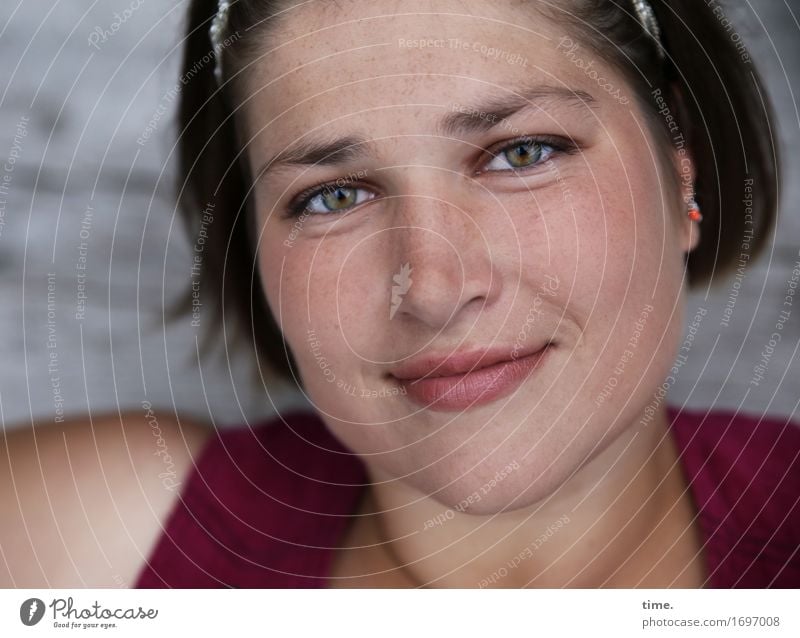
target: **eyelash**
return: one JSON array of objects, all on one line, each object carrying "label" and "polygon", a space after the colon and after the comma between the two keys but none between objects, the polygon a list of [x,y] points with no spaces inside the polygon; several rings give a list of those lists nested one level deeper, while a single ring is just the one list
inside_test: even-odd
[{"label": "eyelash", "polygon": [[[497,151],[487,150],[488,163],[501,156],[504,152],[525,143],[547,147],[551,151],[545,159],[540,159],[534,164],[517,169],[512,168],[500,170],[479,171],[483,173],[523,173],[531,169],[537,168],[554,154],[558,153],[567,155],[577,152],[578,146],[573,142],[565,138],[545,135],[541,136],[527,135],[502,142]],[[293,198],[288,205],[285,215],[286,218],[296,218],[306,212],[312,200],[320,194],[340,188],[358,189],[362,185],[356,182],[342,186],[336,184],[342,180],[333,180],[335,181],[317,185],[303,191]],[[335,215],[348,212],[358,206],[361,202],[340,211],[333,211],[326,213],[315,213],[309,212],[308,215],[320,216]]]}]

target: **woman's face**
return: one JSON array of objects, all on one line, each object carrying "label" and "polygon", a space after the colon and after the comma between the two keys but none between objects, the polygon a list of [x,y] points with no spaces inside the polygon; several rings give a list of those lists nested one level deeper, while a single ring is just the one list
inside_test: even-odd
[{"label": "woman's face", "polygon": [[[265,44],[265,55],[249,69],[244,117],[249,162],[256,173],[275,156],[283,156],[258,178],[254,196],[259,225],[259,265],[267,301],[290,346],[307,393],[331,430],[382,478],[399,479],[451,507],[472,493],[481,495],[468,508],[475,513],[495,512],[513,500],[520,507],[546,496],[641,416],[670,368],[682,329],[683,255],[698,239],[681,206],[681,194],[670,189],[643,117],[622,77],[523,2],[438,1],[386,2],[315,3],[290,10]],[[320,185],[295,218],[287,216],[298,193]],[[300,160],[296,148],[333,144]],[[476,363],[469,355],[490,351]],[[473,367],[467,377],[452,374]]]}]

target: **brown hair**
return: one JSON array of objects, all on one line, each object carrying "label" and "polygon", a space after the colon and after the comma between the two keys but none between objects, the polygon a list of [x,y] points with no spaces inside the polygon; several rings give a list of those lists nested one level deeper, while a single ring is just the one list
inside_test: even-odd
[{"label": "brown hair", "polygon": [[[737,264],[746,245],[751,259],[765,246],[774,221],[778,199],[778,157],[773,135],[775,119],[756,69],[718,6],[696,0],[650,0],[658,22],[666,57],[661,61],[655,41],[647,35],[635,15],[632,0],[567,0],[536,8],[551,19],[564,24],[577,41],[624,74],[636,99],[649,119],[662,152],[677,143],[685,144],[695,164],[695,195],[703,213],[701,241],[686,259],[690,286],[718,279]],[[236,133],[232,108],[237,87],[235,79],[220,90],[213,72],[214,64],[198,64],[212,49],[208,27],[217,10],[217,0],[192,0],[188,20],[179,111],[179,205],[193,237],[205,229],[201,263],[203,304],[224,319],[226,309],[234,314],[235,325],[246,332],[257,352],[280,376],[296,379],[292,357],[266,303],[259,279],[248,198],[250,175]],[[222,59],[226,80],[262,54],[268,35],[286,14],[287,0],[235,0],[231,5]],[[742,206],[744,190],[749,183],[758,194],[748,209]],[[666,115],[667,110],[677,124],[679,138]],[[202,222],[212,208],[213,224]]]}]

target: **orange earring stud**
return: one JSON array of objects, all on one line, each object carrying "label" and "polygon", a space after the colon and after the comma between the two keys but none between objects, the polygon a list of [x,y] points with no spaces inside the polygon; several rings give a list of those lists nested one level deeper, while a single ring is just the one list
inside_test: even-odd
[{"label": "orange earring stud", "polygon": [[692,197],[688,204],[688,217],[693,221],[698,222],[702,221],[702,215],[700,211],[699,206],[696,201]]}]

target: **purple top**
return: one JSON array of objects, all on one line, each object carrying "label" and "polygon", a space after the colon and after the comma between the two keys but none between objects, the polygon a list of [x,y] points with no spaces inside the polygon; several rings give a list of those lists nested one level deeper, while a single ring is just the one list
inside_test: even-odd
[{"label": "purple top", "polygon": [[[340,545],[350,514],[355,512],[368,477],[361,461],[341,445],[317,416],[296,412],[254,427],[220,431],[206,443],[151,555],[139,575],[136,588],[176,587],[294,588],[325,587],[334,548]],[[728,412],[695,412],[668,407],[668,414],[697,510],[709,577],[705,587],[724,588],[800,587],[800,426],[776,417],[761,418]]]}]

